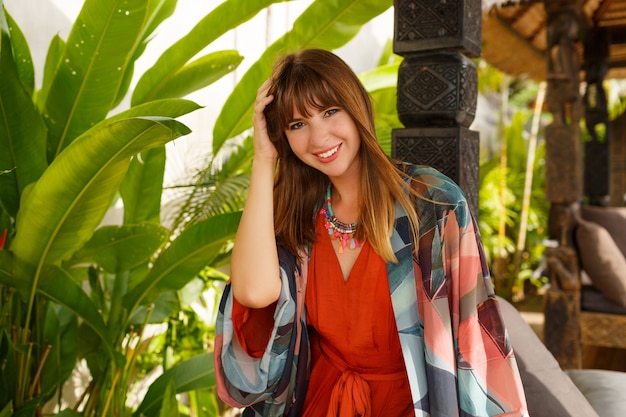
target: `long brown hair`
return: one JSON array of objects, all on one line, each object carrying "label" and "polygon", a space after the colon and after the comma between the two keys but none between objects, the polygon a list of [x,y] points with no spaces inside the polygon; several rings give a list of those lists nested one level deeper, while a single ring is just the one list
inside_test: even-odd
[{"label": "long brown hair", "polygon": [[335,106],[344,109],[354,120],[361,138],[359,156],[361,160],[360,207],[356,237],[361,241],[367,238],[375,251],[387,261],[397,261],[389,240],[395,217],[395,201],[399,202],[409,218],[414,236],[418,236],[418,222],[414,207],[408,194],[413,193],[396,165],[385,155],[376,138],[372,105],[369,95],[351,68],[336,55],[328,51],[317,49],[307,49],[285,56],[276,63],[272,77],[272,83],[269,93],[275,97],[265,110],[269,137],[277,150],[279,159],[274,190],[274,220],[276,234],[283,244],[294,253],[315,241],[315,210],[321,203],[329,180],[326,175],[302,162],[291,150],[284,132],[293,116],[294,105],[299,113],[308,117],[310,108],[320,110]]}]

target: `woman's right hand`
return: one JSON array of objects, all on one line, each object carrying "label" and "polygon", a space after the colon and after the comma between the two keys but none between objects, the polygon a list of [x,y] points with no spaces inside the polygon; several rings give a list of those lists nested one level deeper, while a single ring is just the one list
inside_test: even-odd
[{"label": "woman's right hand", "polygon": [[267,79],[258,89],[254,108],[253,123],[254,137],[253,135],[255,157],[260,157],[268,159],[275,162],[278,156],[277,150],[270,140],[267,129],[267,123],[264,112],[267,105],[273,101],[274,97],[273,95],[268,95],[271,84],[271,79]]},{"label": "woman's right hand", "polygon": [[274,97],[268,94],[271,83],[269,79],[259,88],[254,108],[253,124],[254,130],[254,156],[247,198],[237,233],[231,257],[231,283],[234,296],[240,304],[252,308],[263,308],[276,301],[280,295],[281,287],[280,273],[274,226],[273,199],[274,178],[278,153],[269,138],[264,110]]}]

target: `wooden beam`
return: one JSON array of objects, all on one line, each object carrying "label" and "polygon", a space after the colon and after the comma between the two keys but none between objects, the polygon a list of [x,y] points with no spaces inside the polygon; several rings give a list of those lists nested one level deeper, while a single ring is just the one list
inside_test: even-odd
[{"label": "wooden beam", "polygon": [[604,15],[610,7],[613,2],[613,0],[604,0],[600,5],[594,14],[593,18],[594,22],[597,22],[601,20],[604,16]]}]

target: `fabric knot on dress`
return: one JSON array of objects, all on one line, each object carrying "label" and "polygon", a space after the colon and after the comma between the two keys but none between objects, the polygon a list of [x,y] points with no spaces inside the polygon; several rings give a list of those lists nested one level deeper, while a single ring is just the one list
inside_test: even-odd
[{"label": "fabric knot on dress", "polygon": [[334,386],[331,396],[327,417],[371,417],[371,394],[369,384],[356,372],[349,370],[345,370]]}]

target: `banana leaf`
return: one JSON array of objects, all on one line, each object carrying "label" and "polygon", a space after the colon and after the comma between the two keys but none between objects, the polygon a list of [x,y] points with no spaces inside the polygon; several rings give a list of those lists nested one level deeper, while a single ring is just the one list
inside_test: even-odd
[{"label": "banana leaf", "polygon": [[189,33],[177,41],[162,54],[154,65],[141,76],[134,90],[131,101],[133,105],[146,102],[152,99],[153,94],[160,92],[164,86],[170,83],[170,79],[178,74],[185,64],[212,42],[228,31],[249,20],[261,10],[272,4],[283,0],[249,0],[243,2],[239,0],[227,0],[219,5],[197,23],[195,27],[191,29]]},{"label": "banana leaf", "polygon": [[147,392],[142,402],[133,415],[136,417],[143,416],[149,417],[158,415],[161,402],[169,384],[172,382],[176,393],[188,392],[193,390],[213,388],[216,384],[213,360],[213,352],[204,354],[199,355],[180,363],[166,371],[153,382]]},{"label": "banana leaf", "polygon": [[1,410],[0,411],[0,417],[10,417],[12,414],[13,410],[12,406],[12,402],[10,402],[6,404],[6,406]]},{"label": "banana leaf", "polygon": [[182,288],[223,251],[225,244],[234,237],[240,220],[241,212],[236,212],[213,216],[192,226],[185,230],[165,249],[161,253],[158,258],[154,261],[154,265],[143,281],[130,291],[124,298],[124,304],[129,312],[133,312],[140,304],[146,304],[151,302],[162,292],[177,290]]},{"label": "banana leaf", "polygon": [[243,58],[237,51],[219,51],[207,55],[181,68],[177,71],[172,73],[169,78],[165,80],[159,85],[159,89],[152,90],[146,99],[151,101],[156,99],[182,97],[193,92],[209,85],[231,72],[240,64]]},{"label": "banana leaf", "polygon": [[158,248],[165,243],[168,235],[167,230],[158,224],[146,223],[117,226],[104,226],[97,229],[89,241],[79,250],[75,254],[69,262],[70,264],[87,263],[98,263],[106,272],[113,273],[130,270],[148,261]]},{"label": "banana leaf", "polygon": [[355,36],[363,25],[392,6],[393,0],[319,0],[313,2],[298,18],[294,23],[293,29],[270,46],[245,74],[227,99],[216,121],[213,133],[213,155],[217,154],[226,140],[242,132],[251,126],[253,107],[257,89],[270,75],[274,59],[278,54],[290,52],[303,48],[322,48],[331,50],[338,48],[346,43]]},{"label": "banana leaf", "polygon": [[130,161],[132,155],[155,146],[162,145],[178,137],[189,133],[189,129],[177,121],[168,118],[140,117],[113,121],[88,131],[63,151],[48,168],[37,182],[24,192],[16,223],[16,234],[11,246],[15,257],[14,272],[15,283],[22,297],[30,298],[29,310],[44,264],[57,264],[68,258],[88,240],[104,216],[116,194]]},{"label": "banana leaf", "polygon": [[[14,56],[12,41],[20,36],[12,38],[9,34],[9,27],[3,21],[1,34],[0,67],[0,137],[0,199],[0,204],[10,216],[16,217],[19,207],[19,199],[26,186],[39,178],[47,166],[45,156],[46,148],[46,132],[44,123],[32,102],[30,94],[22,78],[27,75],[20,75],[20,67],[17,62],[18,56]],[[14,30],[19,33],[15,25]]]},{"label": "banana leaf", "polygon": [[66,308],[78,317],[94,331],[99,336],[101,343],[106,349],[110,357],[118,366],[122,366],[125,360],[121,353],[115,352],[107,333],[106,327],[104,321],[95,305],[79,285],[62,269],[54,265],[46,265],[43,269],[38,287],[38,292],[47,298]]},{"label": "banana leaf", "polygon": [[[120,187],[120,194],[124,202],[124,224],[131,224],[146,221],[160,222],[161,198],[166,156],[165,147],[160,146],[141,153],[133,157],[127,173]],[[144,104],[138,105],[107,119],[107,123],[111,120],[117,120],[129,117],[156,115],[163,115],[175,118],[201,108],[195,103],[188,100],[174,98],[157,100]]]},{"label": "banana leaf", "polygon": [[[177,0],[153,0],[149,2],[146,23],[143,27],[131,59],[132,64],[145,52],[146,47],[149,43],[151,34],[168,18],[174,13],[177,4]],[[128,65],[125,70],[124,76],[121,83],[115,100],[111,108],[117,107],[127,94],[134,74],[134,65]]]},{"label": "banana leaf", "polygon": [[49,89],[56,72],[56,70],[63,56],[63,52],[65,48],[65,42],[59,35],[55,35],[51,40],[46,56],[43,72],[42,86],[35,94],[35,102],[40,113],[43,114],[43,109],[45,106]]},{"label": "banana leaf", "polygon": [[167,386],[161,402],[159,413],[159,417],[179,417],[180,415],[178,411],[178,400],[177,402],[175,387],[173,381],[170,380]]},{"label": "banana leaf", "polygon": [[124,204],[124,216],[123,220],[124,224],[134,224],[144,222],[149,222],[160,223],[160,217],[162,188],[165,171],[166,151],[164,145],[141,153],[133,157],[127,173],[120,187],[120,195]]},{"label": "banana leaf", "polygon": [[78,346],[79,342],[78,337],[78,320],[77,316],[65,308],[55,303],[48,302],[45,306],[45,311],[43,319],[43,338],[51,348],[48,354],[41,373],[41,392],[47,394],[46,398],[54,393],[57,387],[62,385],[72,373],[76,363]]},{"label": "banana leaf", "polygon": [[29,47],[26,39],[23,33],[17,24],[13,19],[9,13],[5,11],[6,21],[2,23],[2,27],[7,26],[9,30],[13,54],[17,68],[18,75],[22,85],[29,95],[33,95],[35,80],[35,72]]},{"label": "banana leaf", "polygon": [[104,119],[112,107],[129,66],[136,47],[140,42],[144,33],[144,26],[148,20],[150,2],[146,0],[121,0],[113,1],[87,0],[75,21],[67,40],[63,54],[50,85],[45,106],[43,111],[49,128],[48,143],[48,161],[52,160],[77,137],[96,123]]}]

